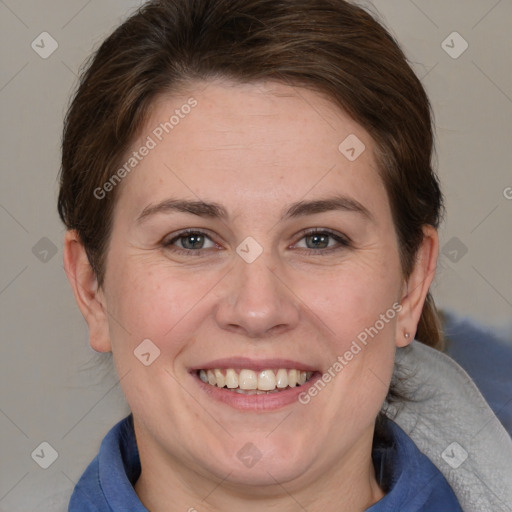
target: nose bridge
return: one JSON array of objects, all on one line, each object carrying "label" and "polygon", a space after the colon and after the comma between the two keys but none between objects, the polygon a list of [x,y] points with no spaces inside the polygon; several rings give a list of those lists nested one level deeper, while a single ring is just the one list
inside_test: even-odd
[{"label": "nose bridge", "polygon": [[236,330],[249,337],[263,337],[280,330],[286,330],[294,327],[298,321],[299,311],[293,296],[278,275],[279,267],[275,262],[271,252],[263,251],[257,258],[252,261],[244,259],[243,255],[236,258],[234,271],[230,272],[228,285],[217,310],[217,321],[221,327],[230,330]]}]

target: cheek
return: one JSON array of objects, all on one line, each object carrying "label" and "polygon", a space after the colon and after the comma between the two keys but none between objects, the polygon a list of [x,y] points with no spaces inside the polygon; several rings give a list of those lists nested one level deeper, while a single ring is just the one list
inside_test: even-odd
[{"label": "cheek", "polygon": [[142,416],[148,416],[147,408],[149,403],[158,410],[167,410],[168,404],[162,397],[176,396],[180,388],[176,383],[176,377],[180,354],[186,349],[190,349],[195,343],[195,329],[204,321],[206,304],[201,303],[200,299],[210,287],[207,282],[199,281],[196,286],[191,286],[191,278],[186,279],[175,272],[171,272],[162,265],[138,264],[130,265],[128,261],[111,274],[109,302],[112,306],[111,317],[109,322],[113,356],[118,375],[122,377],[121,386],[133,412],[143,412]]},{"label": "cheek", "polygon": [[148,264],[137,264],[119,266],[113,277],[111,291],[108,302],[113,321],[109,321],[114,353],[117,348],[126,351],[126,345],[130,344],[132,350],[145,339],[150,339],[167,355],[179,351],[184,327],[190,328],[190,322],[197,322],[202,312],[200,299],[209,289],[208,283],[204,280],[196,282],[189,276],[182,276],[178,273],[169,271],[159,266]]},{"label": "cheek", "polygon": [[[338,412],[344,418],[348,407],[354,414],[353,421],[365,421],[378,412],[386,395],[394,366],[395,344],[395,331],[398,314],[401,308],[399,303],[400,273],[398,264],[394,269],[385,264],[381,266],[357,263],[337,272],[326,278],[319,281],[310,278],[302,293],[304,297],[306,288],[317,291],[309,294],[307,305],[319,318],[318,324],[322,330],[321,342],[328,357],[328,373],[334,377],[333,394],[325,394],[324,399],[331,401],[332,410]],[[365,418],[358,416],[366,411]]]},{"label": "cheek", "polygon": [[358,339],[362,342],[381,334],[385,336],[392,333],[400,307],[399,303],[400,275],[398,268],[390,268],[386,265],[379,266],[360,262],[338,268],[335,272],[322,276],[306,277],[301,286],[300,296],[305,298],[305,305],[317,314],[321,324],[325,327],[325,333],[332,341],[338,354],[348,350],[352,341]]}]

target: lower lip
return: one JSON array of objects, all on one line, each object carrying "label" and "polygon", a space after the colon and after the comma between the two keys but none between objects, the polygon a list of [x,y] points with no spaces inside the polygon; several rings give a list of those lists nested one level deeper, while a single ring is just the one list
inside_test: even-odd
[{"label": "lower lip", "polygon": [[264,411],[269,411],[278,409],[296,402],[298,402],[298,396],[302,393],[306,392],[321,376],[320,372],[315,372],[309,381],[303,385],[299,386],[275,393],[247,395],[231,391],[226,388],[220,388],[205,383],[195,374],[192,375],[202,390],[214,399],[241,410]]}]

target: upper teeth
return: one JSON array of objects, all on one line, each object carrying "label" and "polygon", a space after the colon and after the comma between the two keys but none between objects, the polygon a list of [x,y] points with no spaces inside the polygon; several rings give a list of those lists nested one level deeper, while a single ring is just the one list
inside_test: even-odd
[{"label": "upper teeth", "polygon": [[311,378],[313,372],[302,371],[295,369],[281,369],[275,370],[269,369],[258,372],[248,369],[241,369],[238,374],[236,369],[211,369],[207,370],[200,370],[199,376],[202,381],[221,388],[226,387],[232,389],[238,388],[242,390],[255,390],[268,391],[301,385]]}]

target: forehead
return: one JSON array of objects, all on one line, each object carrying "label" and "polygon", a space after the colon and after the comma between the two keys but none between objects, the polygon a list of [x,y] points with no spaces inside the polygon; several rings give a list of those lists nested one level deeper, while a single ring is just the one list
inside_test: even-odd
[{"label": "forehead", "polygon": [[121,196],[129,196],[130,207],[141,210],[149,202],[159,201],[170,195],[230,202],[248,208],[256,202],[264,202],[270,207],[302,198],[312,193],[319,195],[335,192],[349,192],[362,202],[385,194],[373,155],[373,142],[366,131],[330,100],[313,91],[274,82],[243,84],[224,81],[195,84],[180,94],[161,96],[154,102],[150,116],[137,139],[124,158],[135,164],[123,181]]}]

